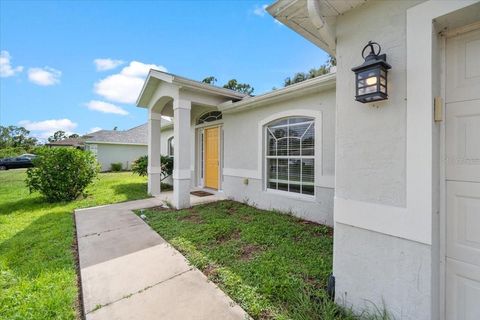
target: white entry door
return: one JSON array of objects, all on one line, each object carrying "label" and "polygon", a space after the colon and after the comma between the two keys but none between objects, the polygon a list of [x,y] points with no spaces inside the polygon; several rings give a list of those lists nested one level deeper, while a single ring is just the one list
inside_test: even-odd
[{"label": "white entry door", "polygon": [[446,56],[446,210],[446,304],[446,320],[480,320],[480,314],[480,28],[472,31],[447,39]]}]

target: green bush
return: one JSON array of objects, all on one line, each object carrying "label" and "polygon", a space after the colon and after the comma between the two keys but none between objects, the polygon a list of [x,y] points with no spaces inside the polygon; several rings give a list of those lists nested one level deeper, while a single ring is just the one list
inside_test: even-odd
[{"label": "green bush", "polygon": [[117,172],[122,171],[123,167],[123,165],[120,161],[119,163],[112,163],[111,166],[111,171],[113,172]]},{"label": "green bush", "polygon": [[99,171],[99,165],[91,152],[70,148],[43,148],[37,151],[37,156],[33,161],[35,167],[27,169],[27,175],[26,182],[31,192],[38,191],[50,202],[67,201],[73,200],[77,198],[93,180],[97,175]]},{"label": "green bush", "polygon": [[[148,163],[148,156],[142,156],[132,163],[132,171],[137,174],[141,176],[145,176],[147,175]],[[172,174],[173,170],[173,158],[168,156],[161,156],[161,180],[163,180]]]}]

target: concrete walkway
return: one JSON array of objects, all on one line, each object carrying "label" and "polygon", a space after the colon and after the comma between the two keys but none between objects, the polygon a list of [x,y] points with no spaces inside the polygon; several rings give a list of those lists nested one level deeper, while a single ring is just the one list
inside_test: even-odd
[{"label": "concrete walkway", "polygon": [[106,319],[160,319],[164,320],[199,319],[249,319],[247,314],[198,270],[188,265],[186,259],[130,210],[162,205],[161,199],[151,198],[106,206],[79,210],[75,212],[84,309],[87,320]]}]

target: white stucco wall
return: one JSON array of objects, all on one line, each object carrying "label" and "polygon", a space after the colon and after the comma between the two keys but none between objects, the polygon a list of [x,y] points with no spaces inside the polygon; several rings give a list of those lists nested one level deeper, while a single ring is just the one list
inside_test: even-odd
[{"label": "white stucco wall", "polygon": [[[321,141],[316,141],[316,154],[320,155],[316,168],[322,181],[329,179],[333,180],[335,169],[334,157],[335,151],[335,91],[333,90],[312,94],[236,113],[227,113],[223,115],[224,125],[224,162],[223,189],[226,195],[238,201],[247,201],[261,208],[278,210],[292,213],[298,216],[309,220],[333,225],[333,184],[325,185],[316,179],[315,197],[307,199],[301,199],[293,193],[280,195],[264,190],[263,175],[263,151],[260,147],[259,141],[263,141],[263,134],[259,135],[259,125],[264,119],[286,112],[295,114],[295,110],[310,110],[309,114],[321,114],[322,123],[316,123],[315,130],[321,130]],[[244,180],[248,178],[248,185]]]},{"label": "white stucco wall", "polygon": [[[337,28],[337,154],[336,196],[343,198],[403,207],[406,203],[406,157],[406,20],[406,9],[419,1],[391,1],[379,2],[375,1],[338,17]],[[350,68],[362,64],[361,50],[371,40],[377,42],[382,46],[382,53],[387,53],[387,62],[392,65],[388,78],[389,99],[384,102],[364,104],[355,101],[355,88],[354,75]]]},{"label": "white stucco wall", "polygon": [[385,307],[387,311],[397,319],[413,319],[417,320],[438,319],[431,316],[431,293],[430,289],[431,277],[430,267],[431,263],[430,246],[413,241],[404,240],[400,238],[342,224],[336,222],[335,227],[334,252],[334,273],[336,277],[336,291],[337,303],[354,309],[360,313],[365,310],[375,311],[375,307],[381,310]]},{"label": "white stucco wall", "polygon": [[109,144],[97,144],[97,160],[101,166],[101,171],[107,171],[111,170],[111,164],[121,162],[123,166],[123,170],[130,170],[132,162],[142,156],[147,155],[147,146],[139,145],[131,145]]},{"label": "white stucco wall", "polygon": [[[406,43],[407,9],[416,5],[422,1],[386,1],[368,3],[337,18],[337,115],[336,198],[380,205],[387,209],[397,207],[404,212],[407,205],[406,161],[407,139],[407,48]],[[434,300],[432,293],[432,282],[434,270],[431,245],[335,222],[334,273],[336,280],[336,300],[360,311],[369,306],[385,307],[396,317],[402,319],[431,319]],[[355,90],[354,75],[351,68],[362,63],[361,50],[370,39],[382,45],[382,53],[387,53],[387,60],[392,66],[388,76],[389,100],[381,102],[368,104],[357,103],[354,98]],[[349,208],[354,214],[355,205]]]}]

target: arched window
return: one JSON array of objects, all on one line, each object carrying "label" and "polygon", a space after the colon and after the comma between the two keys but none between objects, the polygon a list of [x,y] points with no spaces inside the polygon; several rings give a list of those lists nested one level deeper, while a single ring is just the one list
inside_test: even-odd
[{"label": "arched window", "polygon": [[222,118],[222,113],[219,111],[210,111],[212,112],[203,113],[205,114],[201,115],[197,122],[197,124],[203,124],[203,123],[215,121],[223,119]]},{"label": "arched window", "polygon": [[265,135],[266,139],[266,170],[267,188],[277,190],[310,195],[314,195],[314,166],[315,162],[314,158],[315,148],[315,126],[314,119],[305,117],[289,117],[276,120],[266,125]]},{"label": "arched window", "polygon": [[167,142],[168,150],[168,156],[173,157],[174,155],[174,138],[173,136],[169,138]]}]

